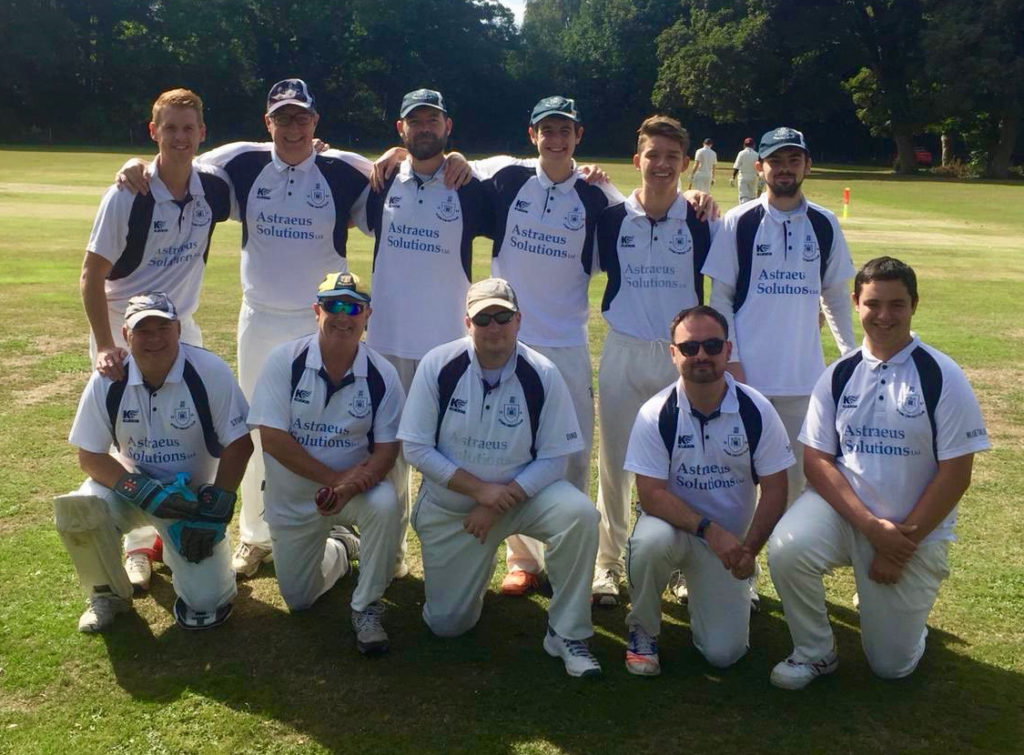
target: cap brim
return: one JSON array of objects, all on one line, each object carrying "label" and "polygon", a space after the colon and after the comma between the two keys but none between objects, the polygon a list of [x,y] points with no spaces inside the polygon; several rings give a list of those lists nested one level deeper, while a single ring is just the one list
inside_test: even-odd
[{"label": "cap brim", "polygon": [[309,111],[315,111],[314,106],[308,102],[291,99],[281,100],[276,102],[267,109],[267,115],[271,114],[282,107],[288,105],[294,105]]},{"label": "cap brim", "polygon": [[550,116],[554,116],[559,117],[578,123],[580,122],[580,117],[556,110],[549,110],[533,116],[531,118],[530,125],[534,125],[544,119]]},{"label": "cap brim", "polygon": [[149,317],[157,317],[173,321],[178,319],[176,315],[163,310],[142,310],[144,311],[134,313],[125,319],[125,323],[129,329],[132,329],[143,320]]},{"label": "cap brim", "polygon": [[499,306],[514,312],[519,310],[517,307],[506,299],[498,298],[489,298],[475,302],[467,308],[467,315],[471,318],[485,309],[491,306]]},{"label": "cap brim", "polygon": [[342,289],[318,292],[317,299],[319,300],[339,298],[347,296],[362,302],[368,303],[372,300],[369,295],[357,292],[347,289]]},{"label": "cap brim", "polygon": [[765,150],[758,150],[759,157],[764,158],[785,147],[792,147],[797,148],[809,155],[809,151],[806,146],[798,143],[788,142],[778,144],[774,145]]},{"label": "cap brim", "polygon": [[410,113],[419,108],[423,107],[435,109],[447,115],[447,111],[442,107],[438,105],[427,103],[418,103],[410,107],[403,109],[400,113],[400,118],[405,118]]}]

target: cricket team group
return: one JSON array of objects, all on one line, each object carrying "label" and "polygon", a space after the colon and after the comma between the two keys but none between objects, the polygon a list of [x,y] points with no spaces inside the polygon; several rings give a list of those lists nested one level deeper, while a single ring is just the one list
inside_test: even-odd
[{"label": "cricket team group", "polygon": [[[573,99],[547,96],[534,105],[526,129],[538,157],[469,160],[445,149],[454,124],[440,92],[421,88],[404,95],[396,126],[402,144],[373,162],[314,139],[320,114],[306,82],[288,78],[270,88],[264,120],[270,141],[232,143],[195,156],[205,136],[202,100],[188,89],[165,91],[154,103],[149,131],[159,150],[154,161],[129,160],[102,199],[83,261],[80,288],[90,327],[93,367],[69,434],[87,481],[54,501],[56,525],[88,600],[78,629],[102,632],[150,585],[153,561],[162,560],[173,574],[175,623],[189,631],[218,627],[231,614],[237,583],[273,559],[281,596],[291,611],[306,609],[357,565],[350,621],[359,653],[387,651],[383,600],[392,581],[407,576],[406,539],[410,525],[421,542],[425,624],[439,637],[459,636],[476,626],[503,541],[508,565],[501,592],[510,598],[551,586],[543,646],[573,676],[599,676],[602,667],[589,648],[593,608],[628,600],[626,666],[633,675],[658,675],[663,592],[668,588],[687,601],[693,644],[713,667],[728,667],[747,653],[759,555],[763,548],[795,647],[770,673],[773,685],[796,690],[838,667],[822,575],[849,564],[855,575],[864,653],[874,673],[890,679],[912,674],[925,649],[928,616],[945,575],[958,502],[970,485],[974,454],[990,447],[979,405],[960,367],[910,330],[919,297],[915,270],[893,257],[879,256],[856,270],[835,215],[803,197],[812,154],[802,132],[782,126],[745,145],[739,204],[721,217],[706,191],[679,192],[688,163],[689,135],[677,120],[656,114],[640,124],[634,160],[641,186],[624,197],[597,166],[579,167],[572,157],[585,129]],[[194,319],[213,228],[230,218],[243,224],[236,373],[207,349]],[[598,370],[596,411],[588,333],[589,283],[605,274],[601,311],[608,327]],[[373,237],[372,276],[349,272],[345,247],[352,226]],[[492,240],[491,278],[471,282],[472,243],[479,235]],[[826,322],[842,355],[826,368],[819,333]],[[599,483],[596,505],[589,495],[596,413]],[[239,495],[239,542],[233,551],[227,531]],[[862,345],[854,344],[853,312],[865,332]],[[413,497],[411,468],[423,476]]]}]

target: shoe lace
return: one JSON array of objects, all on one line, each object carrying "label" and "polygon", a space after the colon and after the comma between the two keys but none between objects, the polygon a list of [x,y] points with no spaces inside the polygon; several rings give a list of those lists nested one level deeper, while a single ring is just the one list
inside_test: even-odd
[{"label": "shoe lace", "polygon": [[374,602],[362,611],[356,612],[356,623],[358,631],[369,630],[375,630],[382,629],[381,618],[384,612],[385,608],[380,602]]},{"label": "shoe lace", "polygon": [[593,655],[590,651],[585,641],[581,640],[572,640],[561,638],[569,655],[574,657],[586,659],[591,661],[595,660]]},{"label": "shoe lace", "polygon": [[143,570],[149,565],[150,559],[145,553],[132,553],[127,556],[128,568]]},{"label": "shoe lace", "polygon": [[657,644],[655,639],[643,630],[638,628],[632,628],[630,631],[630,650],[640,655],[653,655],[657,653]]}]

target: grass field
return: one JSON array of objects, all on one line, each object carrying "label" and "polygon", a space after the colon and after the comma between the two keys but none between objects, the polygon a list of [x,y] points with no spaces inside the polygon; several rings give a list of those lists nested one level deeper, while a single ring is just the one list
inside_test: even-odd
[{"label": "grass field", "polygon": [[[799,693],[785,693],[768,685],[769,669],[790,651],[790,640],[770,580],[762,578],[765,609],[751,620],[751,653],[724,673],[707,666],[691,644],[686,608],[666,601],[660,679],[630,677],[622,666],[625,610],[595,611],[596,636],[591,644],[605,668],[604,678],[590,684],[571,679],[541,650],[546,599],[510,600],[489,592],[481,625],[462,639],[434,639],[421,622],[422,588],[419,566],[387,592],[391,655],[370,661],[357,656],[348,626],[349,577],[308,612],[289,615],[269,569],[241,585],[235,613],[224,629],[189,635],[172,625],[170,576],[162,570],[149,594],[105,636],[83,636],[74,629],[83,605],[69,561],[52,527],[51,497],[78,486],[81,476],[65,437],[88,372],[87,326],[77,292],[77,272],[99,197],[125,154],[78,151],[48,152],[0,149],[0,458],[6,459],[0,493],[0,752],[363,752],[367,753],[1024,752],[1024,521],[1018,510],[1024,494],[1024,185],[895,178],[878,170],[821,167],[805,185],[810,198],[838,212],[843,186],[852,188],[852,214],[843,224],[857,264],[885,252],[915,265],[923,294],[914,329],[962,363],[980,397],[995,450],[977,458],[973,486],[960,506],[959,542],[951,550],[951,572],[931,617],[928,653],[912,678],[890,683],[872,677],[860,647],[849,571],[831,577],[829,598],[842,661],[838,673]],[[207,346],[234,364],[240,226],[228,223],[216,231],[198,316]],[[592,284],[592,351],[596,363],[605,331],[598,307],[603,278]],[[356,232],[350,244],[351,268],[368,275],[371,242]],[[608,162],[610,175],[624,192],[636,184],[636,172],[626,163]],[[716,193],[725,208],[733,206],[734,194],[721,171]],[[487,247],[477,243],[475,277],[486,274]]]}]

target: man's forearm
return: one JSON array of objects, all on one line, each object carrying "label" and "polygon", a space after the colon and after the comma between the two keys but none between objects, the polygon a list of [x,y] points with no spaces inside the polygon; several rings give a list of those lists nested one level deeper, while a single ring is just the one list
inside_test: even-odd
[{"label": "man's forearm", "polygon": [[763,548],[779,520],[785,512],[786,506],[788,486],[787,473],[783,471],[760,478],[760,498],[756,508],[753,520],[743,541],[743,547],[755,555]]},{"label": "man's forearm", "polygon": [[903,524],[917,525],[917,529],[907,536],[916,542],[920,542],[944,520],[958,503],[970,485],[973,466],[973,453],[940,462],[938,471],[926,487]]},{"label": "man's forearm", "polygon": [[809,484],[823,498],[846,520],[859,531],[866,535],[878,520],[858,497],[836,464],[834,457],[812,448],[804,446],[804,472]]},{"label": "man's forearm", "polygon": [[665,481],[656,480],[652,478],[644,478],[638,475],[637,480],[638,494],[643,511],[647,514],[661,519],[675,527],[691,534],[695,534],[703,517],[681,498],[670,492],[664,485]]},{"label": "man's forearm", "polygon": [[83,472],[92,479],[105,487],[113,489],[117,482],[128,470],[115,458],[108,453],[91,452],[80,448],[78,452],[79,465]]},{"label": "man's forearm", "polygon": [[98,349],[111,349],[115,344],[112,335],[108,302],[105,291],[105,283],[106,275],[112,267],[106,259],[87,251],[80,279],[80,289],[84,309]]},{"label": "man's forearm", "polygon": [[363,464],[376,479],[381,479],[387,475],[393,467],[398,456],[400,445],[398,441],[384,443],[376,443],[373,453],[370,456]]},{"label": "man's forearm", "polygon": [[[235,491],[239,486],[250,458],[253,452],[254,446],[251,438],[248,434],[237,439],[223,449],[219,461],[215,478],[213,483],[216,487],[230,491]],[[193,483],[207,482],[194,480]]]},{"label": "man's forearm", "polygon": [[262,449],[288,470],[300,476],[313,481],[323,486],[333,486],[338,476],[336,471],[311,456],[288,432],[275,428],[259,426]]}]

